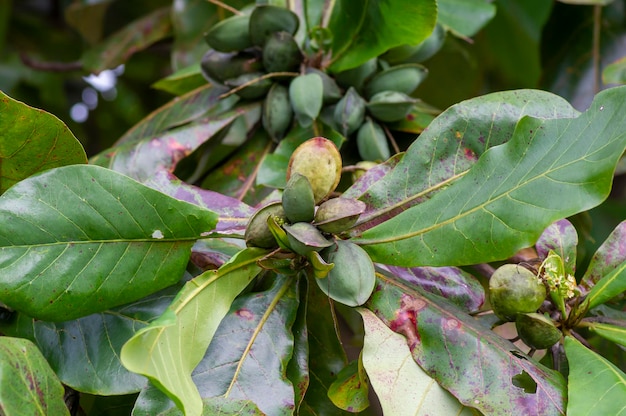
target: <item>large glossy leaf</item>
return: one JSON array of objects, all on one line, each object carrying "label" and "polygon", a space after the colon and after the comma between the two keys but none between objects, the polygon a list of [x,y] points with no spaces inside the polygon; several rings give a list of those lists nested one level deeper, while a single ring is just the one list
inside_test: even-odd
[{"label": "large glossy leaf", "polygon": [[[579,114],[562,98],[546,92],[531,90],[519,90],[494,93],[468,100],[454,105],[438,116],[409,148],[401,160],[394,162],[394,168],[372,183],[367,189],[363,189],[362,180],[353,185],[359,189],[358,195],[368,206],[368,210],[360,217],[358,230],[366,229],[426,199],[466,173],[487,149],[507,142],[513,135],[515,128],[523,117],[528,115],[540,118],[570,118]],[[351,188],[346,192],[355,196]]]},{"label": "large glossy leaf", "polygon": [[267,291],[250,293],[237,299],[232,305],[229,313],[224,317],[203,359],[194,370],[192,377],[203,399],[211,397],[220,397],[229,401],[250,400],[264,413],[270,415],[291,415],[295,407],[293,386],[287,377],[287,365],[292,356],[294,346],[291,327],[295,320],[298,308],[297,280],[292,277],[279,276]]},{"label": "large glossy leaf", "polygon": [[30,107],[18,101],[14,100],[0,91],[0,194],[4,193],[9,187],[23,179],[41,171],[56,167],[73,164],[87,163],[87,159],[82,146],[63,122],[50,113]]},{"label": "large glossy leaf", "polygon": [[[622,116],[626,109],[626,88],[620,87],[600,92],[590,109],[575,119],[541,119],[526,117],[520,120],[510,141],[487,151],[467,173],[427,201],[408,209],[392,219],[365,232],[355,242],[363,245],[375,261],[400,265],[453,265],[470,264],[506,258],[522,248],[532,245],[547,226],[554,221],[591,208],[605,199],[609,192],[616,163],[626,147],[626,123]],[[396,187],[388,191],[402,193],[405,189]]]},{"label": "large glossy leaf", "polygon": [[171,35],[172,27],[170,17],[170,7],[164,7],[153,12],[135,21],[112,35],[97,46],[87,50],[81,59],[85,70],[92,73],[98,73],[106,69],[115,67],[126,62],[133,54],[146,48],[154,43]]},{"label": "large glossy leaf", "polygon": [[214,229],[218,217],[210,211],[165,195],[111,170],[89,165],[74,165],[50,170],[22,181],[0,197],[0,285],[0,301],[35,318],[53,321],[70,320],[134,301],[177,282],[182,275],[194,241]]},{"label": "large glossy leaf", "polygon": [[406,44],[418,44],[432,32],[437,18],[437,3],[433,0],[394,0],[390,1],[368,0],[361,2],[356,2],[349,0],[337,0],[334,4],[328,27],[332,33],[332,57],[328,65],[332,71],[337,72],[355,67],[395,46]]},{"label": "large glossy leaf", "polygon": [[392,331],[372,312],[367,309],[359,308],[364,323],[365,331],[363,350],[363,365],[367,372],[370,382],[376,393],[385,415],[472,415],[471,411],[464,408],[455,397],[439,386],[436,381],[423,371],[415,362],[404,337]]},{"label": "large glossy leaf", "polygon": [[[493,332],[490,328],[439,297],[409,287],[399,280],[380,275],[379,284],[367,306],[392,330],[405,336],[413,358],[426,373],[457,398],[463,405],[476,408],[485,414],[546,415],[564,415],[566,398],[565,382],[558,372],[545,368],[528,357],[511,343]],[[514,380],[521,375],[528,378],[535,391],[529,392],[515,385]]]},{"label": "large glossy leaf", "polygon": [[123,344],[134,335],[136,331],[146,326],[163,313],[183,284],[182,280],[181,282],[130,304],[74,320],[56,323],[37,320],[20,313],[9,323],[0,322],[0,330],[3,334],[30,339],[36,344],[62,383],[80,392],[98,395],[116,395],[134,393],[143,388],[147,381],[145,377],[130,372],[122,366],[119,356]]},{"label": "large glossy leaf", "polygon": [[608,415],[622,415],[626,413],[624,396],[626,398],[626,375],[620,369],[598,354],[588,349],[572,337],[565,337],[565,351],[569,365],[567,416]]},{"label": "large glossy leaf", "polygon": [[469,37],[473,36],[493,18],[496,13],[496,6],[490,2],[483,0],[438,0],[438,16],[439,22],[458,36]]},{"label": "large glossy leaf", "polygon": [[191,378],[191,372],[201,360],[221,321],[228,311],[234,299],[261,270],[255,262],[265,255],[266,251],[258,249],[245,249],[217,270],[208,271],[188,282],[171,305],[162,316],[147,327],[137,332],[123,347],[121,353],[121,361],[129,370],[146,376],[172,399],[189,416],[200,415],[202,411],[202,400]]},{"label": "large glossy leaf", "polygon": [[63,399],[64,389],[61,383],[35,345],[31,342],[24,339],[7,337],[0,337],[0,414],[8,416],[33,415],[45,416],[50,415],[70,415]]}]

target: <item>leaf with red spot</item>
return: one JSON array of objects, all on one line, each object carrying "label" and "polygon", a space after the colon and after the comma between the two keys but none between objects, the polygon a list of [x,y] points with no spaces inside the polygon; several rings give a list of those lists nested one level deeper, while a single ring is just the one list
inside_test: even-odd
[{"label": "leaf with red spot", "polygon": [[[366,306],[393,330],[405,336],[413,357],[422,369],[466,406],[477,408],[485,414],[499,414],[560,415],[565,414],[566,386],[564,379],[559,373],[544,367],[527,356],[514,345],[492,331],[477,320],[443,299],[410,287],[403,282],[391,277],[379,275],[378,287]],[[534,394],[516,386],[520,377],[530,378],[526,384],[537,384]]]},{"label": "leaf with red spot", "polygon": [[538,254],[540,259],[545,259],[551,249],[563,259],[565,267],[565,272],[569,274],[574,275],[576,263],[576,252],[578,241],[578,235],[576,230],[572,224],[566,219],[562,219],[553,223],[544,231],[535,245]]}]

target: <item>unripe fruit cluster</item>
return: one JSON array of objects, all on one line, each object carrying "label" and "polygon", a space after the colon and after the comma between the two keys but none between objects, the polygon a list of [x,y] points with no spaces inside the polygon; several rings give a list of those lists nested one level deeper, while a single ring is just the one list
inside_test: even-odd
[{"label": "unripe fruit cluster", "polygon": [[385,161],[391,154],[383,125],[401,120],[410,113],[417,101],[410,96],[427,75],[427,69],[418,63],[434,54],[442,45],[445,35],[444,31],[439,25],[428,40],[419,45],[394,48],[381,57],[372,59],[355,68],[334,74],[329,74],[320,68],[319,50],[314,49],[315,41],[307,42],[306,50],[294,39],[300,25],[299,17],[289,10],[278,6],[260,5],[245,9],[239,14],[223,20],[206,32],[205,39],[211,49],[202,57],[201,70],[207,81],[231,88],[241,99],[254,100],[264,99],[262,118],[263,127],[275,141],[282,140],[295,122],[304,127],[310,127],[318,118],[346,137],[354,135],[362,160]]}]

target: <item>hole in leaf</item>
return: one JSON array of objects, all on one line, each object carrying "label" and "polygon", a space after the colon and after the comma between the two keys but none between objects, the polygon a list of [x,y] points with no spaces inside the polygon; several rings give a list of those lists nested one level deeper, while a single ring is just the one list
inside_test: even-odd
[{"label": "hole in leaf", "polygon": [[512,384],[517,387],[521,388],[527,393],[531,394],[535,394],[537,390],[537,384],[533,378],[525,371],[521,371],[523,372],[512,377]]},{"label": "hole in leaf", "polygon": [[519,352],[515,351],[511,351],[509,352],[515,356],[515,357],[526,360],[527,359],[524,355]]}]

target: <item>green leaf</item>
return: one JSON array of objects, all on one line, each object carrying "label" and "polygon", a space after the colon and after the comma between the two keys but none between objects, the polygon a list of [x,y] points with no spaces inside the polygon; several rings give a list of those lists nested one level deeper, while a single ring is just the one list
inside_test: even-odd
[{"label": "green leaf", "polygon": [[482,0],[438,0],[438,16],[439,22],[458,36],[467,37],[473,36],[495,16],[496,12],[496,6],[488,1]]},{"label": "green leaf", "polygon": [[332,402],[339,408],[352,412],[359,412],[364,410],[369,407],[369,400],[368,396],[369,386],[369,381],[359,358],[358,360],[353,360],[338,373],[336,380],[329,386],[328,395]]},{"label": "green leaf", "polygon": [[64,388],[35,345],[28,340],[2,336],[0,340],[0,414],[8,416],[33,415],[45,416],[50,415],[70,415],[64,401]]},{"label": "green leaf", "polygon": [[564,219],[553,223],[545,229],[539,238],[535,246],[538,255],[540,259],[545,259],[551,250],[555,252],[562,260],[564,264],[564,269],[565,275],[574,275],[576,266],[576,252],[578,241],[578,235],[576,229],[568,220]]},{"label": "green leaf", "polygon": [[199,62],[181,69],[173,74],[154,83],[152,87],[156,89],[161,90],[177,95],[182,95],[187,93],[192,90],[206,85],[206,81],[202,75],[200,69],[200,64]]},{"label": "green leaf", "polygon": [[[203,400],[203,407],[202,416],[226,416],[230,415],[235,416],[266,416],[253,402],[245,400],[230,400],[226,398],[217,397]],[[178,408],[173,408],[158,414],[158,416],[182,416],[183,414]]]},{"label": "green leaf", "polygon": [[146,48],[154,43],[171,35],[172,25],[170,17],[171,7],[163,7],[133,22],[112,35],[95,47],[88,49],[82,56],[83,69],[91,73],[98,73],[106,69],[115,67],[126,62],[133,54]]},{"label": "green leaf", "polygon": [[123,344],[139,330],[161,315],[185,282],[181,282],[135,302],[111,310],[74,320],[56,323],[37,320],[20,313],[8,323],[0,321],[0,331],[7,335],[31,339],[36,344],[62,383],[82,393],[89,393],[100,396],[136,393],[144,387],[147,381],[143,376],[130,372],[122,366],[119,356]]},{"label": "green leaf", "polygon": [[63,122],[53,115],[44,111],[33,108],[11,98],[0,91],[0,194],[4,193],[12,185],[36,173],[49,169],[66,165],[86,163],[87,159],[83,147]]},{"label": "green leaf", "polygon": [[590,322],[587,326],[589,329],[602,337],[625,347],[626,347],[626,329],[625,327],[607,324],[602,323]]},{"label": "green leaf", "polygon": [[608,301],[626,290],[626,262],[623,262],[596,283],[590,290],[585,299],[584,304],[587,308],[591,309]]},{"label": "green leaf", "polygon": [[433,30],[437,19],[437,2],[433,0],[394,0],[390,1],[374,0],[366,0],[362,2],[356,2],[349,0],[337,0],[334,4],[328,28],[333,33],[332,48],[332,57],[328,65],[333,72],[338,72],[356,67],[393,47],[405,44],[415,45],[426,39]]},{"label": "green leaf", "polygon": [[588,291],[600,280],[605,276],[612,273],[623,264],[626,264],[626,220],[618,224],[593,255],[582,279],[581,278],[580,286]]},{"label": "green leaf", "polygon": [[202,400],[191,378],[191,372],[201,360],[221,321],[228,311],[234,299],[261,270],[255,262],[268,253],[264,250],[256,249],[245,249],[236,255],[219,269],[208,271],[188,282],[169,308],[162,316],[147,327],[137,332],[122,348],[121,361],[129,370],[146,376],[172,399],[188,416],[199,415],[202,411]]},{"label": "green leaf", "polygon": [[[292,329],[297,314],[299,299],[297,280],[293,278],[279,275],[268,290],[260,292],[253,292],[234,300],[229,312],[223,319],[204,357],[193,372],[192,377],[203,399],[214,397],[229,401],[251,400],[266,415],[291,415],[295,406],[293,386],[287,376],[287,366],[292,356],[294,347]],[[265,275],[264,280],[270,277]]]},{"label": "green leaf", "polygon": [[384,414],[395,415],[413,414],[454,415],[471,415],[472,413],[417,365],[413,359],[405,338],[389,329],[375,314],[367,309],[359,308],[358,312],[362,315],[365,328],[365,335],[363,349],[363,363],[373,387],[381,404]]},{"label": "green leaf", "polygon": [[[503,145],[489,149],[468,172],[428,200],[401,213],[392,219],[367,231],[353,241],[363,246],[377,262],[399,265],[453,265],[472,264],[506,258],[522,248],[532,245],[547,226],[554,221],[591,208],[604,200],[609,193],[616,163],[626,147],[626,122],[621,115],[626,111],[625,86],[600,92],[589,110],[574,119],[541,119],[526,117],[519,122],[510,141]],[[390,188],[388,193],[405,192],[402,188]]]},{"label": "green leaf", "polygon": [[[391,330],[404,336],[415,362],[431,377],[452,394],[465,406],[476,408],[485,414],[526,414],[559,415],[564,413],[566,395],[565,382],[560,373],[545,367],[530,359],[513,344],[492,331],[490,327],[475,319],[442,298],[406,285],[397,279],[379,274],[378,286],[366,306],[378,316]],[[513,384],[525,372],[536,384],[536,392],[527,392]]]},{"label": "green leaf", "polygon": [[569,365],[567,416],[607,415],[623,415],[625,410],[624,405],[624,397],[626,397],[626,375],[618,368],[603,357],[588,349],[575,339],[567,336],[564,343],[565,351]]},{"label": "green leaf", "polygon": [[180,279],[190,255],[190,248],[198,238],[214,229],[218,217],[210,211],[167,196],[144,186],[123,175],[100,167],[87,165],[75,165],[50,170],[22,181],[0,196],[0,281],[0,301],[34,318],[53,321],[70,320],[134,301],[175,283]]},{"label": "green leaf", "polygon": [[539,118],[575,118],[579,113],[563,99],[553,94],[535,90],[520,90],[494,93],[464,101],[454,105],[438,116],[409,148],[405,154],[401,154],[385,163],[391,170],[383,172],[373,169],[376,180],[370,179],[365,187],[362,179],[345,192],[353,198],[359,198],[368,204],[368,210],[360,216],[358,230],[364,230],[430,197],[435,193],[446,188],[449,183],[464,175],[489,148],[505,143],[512,137],[515,129],[522,118],[528,115]]}]

